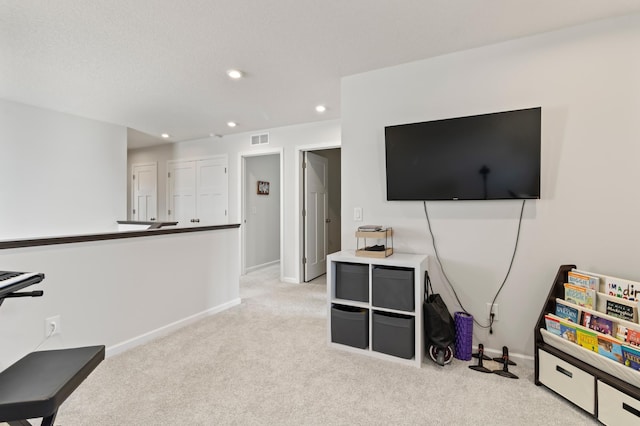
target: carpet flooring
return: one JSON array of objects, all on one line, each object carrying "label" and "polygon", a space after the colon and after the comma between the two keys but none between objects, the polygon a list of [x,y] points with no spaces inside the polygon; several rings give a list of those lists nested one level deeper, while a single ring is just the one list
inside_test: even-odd
[{"label": "carpet flooring", "polygon": [[441,367],[426,359],[420,369],[332,348],[327,345],[326,316],[326,284],[324,276],[308,284],[291,284],[280,282],[278,276],[279,267],[275,266],[246,275],[241,280],[241,304],[160,338],[105,360],[61,407],[56,424],[61,426],[100,425],[301,425],[574,425],[597,424],[591,417],[547,389],[533,384],[533,370],[518,366],[509,369],[521,378],[517,380],[472,371],[467,367],[475,363],[454,359],[451,364]]}]

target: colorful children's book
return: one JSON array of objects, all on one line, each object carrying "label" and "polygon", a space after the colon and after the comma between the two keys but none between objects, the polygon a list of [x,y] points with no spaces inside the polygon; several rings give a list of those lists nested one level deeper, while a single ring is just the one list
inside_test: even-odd
[{"label": "colorful children's book", "polygon": [[598,352],[598,337],[597,333],[585,329],[580,327],[576,327],[576,333],[577,343],[581,346],[585,348],[594,352]]},{"label": "colorful children's book", "polygon": [[576,343],[577,343],[576,327],[575,324],[568,322],[561,321],[560,324],[560,332],[561,332],[560,336],[565,339],[571,342]]},{"label": "colorful children's book", "polygon": [[599,286],[596,290],[612,296],[638,302],[640,299],[640,282],[624,279],[606,275],[574,269],[571,271],[583,275],[596,278],[599,280]]},{"label": "colorful children's book", "polygon": [[640,370],[640,350],[634,347],[623,345],[622,347],[623,361],[625,365],[634,369],[635,370]]},{"label": "colorful children's book", "polygon": [[637,302],[640,295],[640,283],[633,281],[613,277],[605,276],[605,290],[606,294],[617,297],[619,298]]},{"label": "colorful children's book", "polygon": [[565,300],[590,309],[595,309],[596,292],[593,290],[571,284],[565,282],[564,286],[565,290]]},{"label": "colorful children's book", "polygon": [[606,300],[605,313],[612,316],[629,321],[636,322],[637,320],[637,312],[634,307],[630,306],[610,300]]},{"label": "colorful children's book", "polygon": [[600,286],[600,278],[596,276],[574,269],[568,272],[568,283],[591,289],[599,292]]},{"label": "colorful children's book", "polygon": [[603,293],[597,293],[596,298],[596,307],[599,312],[603,312],[614,317],[637,323],[638,321],[638,302],[620,298]]},{"label": "colorful children's book", "polygon": [[617,323],[615,326],[615,335],[614,333],[615,338],[623,342],[627,341],[628,328],[625,326],[621,324]]},{"label": "colorful children's book", "polygon": [[568,320],[575,323],[580,323],[581,311],[580,307],[575,304],[566,301],[562,299],[556,298],[556,308],[555,315],[560,318]]},{"label": "colorful children's book", "polygon": [[560,319],[549,314],[548,314],[545,317],[546,330],[556,335],[561,336]]},{"label": "colorful children's book", "polygon": [[640,331],[635,329],[629,328],[628,327],[627,332],[626,341],[629,345],[636,346],[636,347],[640,346]]},{"label": "colorful children's book", "polygon": [[585,311],[582,317],[582,324],[583,326],[604,334],[613,335],[614,331],[614,326],[613,321],[590,313]]},{"label": "colorful children's book", "polygon": [[617,362],[623,363],[622,346],[620,342],[613,338],[608,336],[598,335],[598,353]]}]

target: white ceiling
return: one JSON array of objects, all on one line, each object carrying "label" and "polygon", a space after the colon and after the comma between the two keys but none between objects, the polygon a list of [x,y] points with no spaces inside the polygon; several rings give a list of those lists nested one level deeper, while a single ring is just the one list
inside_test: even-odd
[{"label": "white ceiling", "polygon": [[[340,117],[340,77],[606,18],[640,12],[639,0],[195,0],[0,0],[0,98],[130,127],[130,148],[162,143],[157,136],[166,131],[176,141],[257,130]],[[225,74],[232,67],[246,72],[244,80],[232,81]],[[317,114],[313,107],[324,103],[328,109],[324,114]],[[226,126],[226,121],[237,121],[235,130]]]}]

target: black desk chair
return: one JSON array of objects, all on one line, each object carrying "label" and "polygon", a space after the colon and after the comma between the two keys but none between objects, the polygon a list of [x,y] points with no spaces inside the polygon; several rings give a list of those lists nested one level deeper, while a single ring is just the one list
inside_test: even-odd
[{"label": "black desk chair", "polygon": [[[42,418],[41,426],[53,426],[59,407],[68,397],[101,362],[105,356],[105,345],[33,352],[27,355],[0,373],[0,422],[8,422],[10,426],[31,425],[27,419]],[[39,282],[45,277],[40,273],[37,277],[29,276],[29,283],[19,282],[3,286],[0,280],[0,305],[7,298],[30,296],[35,297],[43,296],[41,291],[19,293],[15,291]],[[0,271],[0,278],[10,276],[15,282],[16,273],[7,273]]]}]

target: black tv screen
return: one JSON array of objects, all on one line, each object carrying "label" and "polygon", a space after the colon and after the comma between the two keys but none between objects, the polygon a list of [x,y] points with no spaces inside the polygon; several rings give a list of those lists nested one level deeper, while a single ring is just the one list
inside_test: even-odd
[{"label": "black tv screen", "polygon": [[541,107],[533,108],[385,127],[387,200],[482,200],[505,199],[540,199],[541,129]]}]

